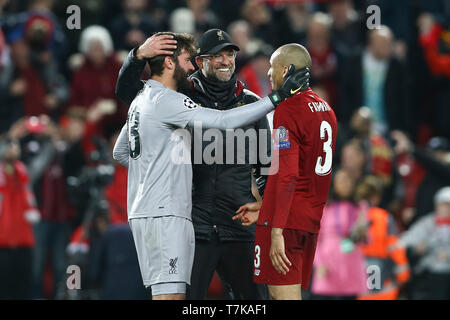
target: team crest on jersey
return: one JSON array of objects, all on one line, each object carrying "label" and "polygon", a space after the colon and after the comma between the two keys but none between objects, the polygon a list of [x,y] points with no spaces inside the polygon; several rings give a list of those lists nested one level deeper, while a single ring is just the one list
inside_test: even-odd
[{"label": "team crest on jersey", "polygon": [[289,139],[289,133],[287,129],[285,127],[281,126],[277,129],[277,141],[275,141],[275,149],[278,150],[285,149],[289,149],[291,146]]},{"label": "team crest on jersey", "polygon": [[183,102],[185,106],[189,109],[193,109],[197,107],[197,104],[193,102],[190,98],[185,98]]}]

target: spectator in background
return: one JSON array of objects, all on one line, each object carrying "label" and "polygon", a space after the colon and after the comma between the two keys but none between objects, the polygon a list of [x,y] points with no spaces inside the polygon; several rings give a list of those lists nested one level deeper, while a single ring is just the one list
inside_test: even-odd
[{"label": "spectator in background", "polygon": [[79,69],[75,71],[72,78],[70,107],[80,107],[87,110],[94,109],[101,110],[107,116],[97,123],[95,127],[89,133],[90,136],[96,134],[105,137],[110,135],[121,127],[126,118],[127,109],[125,105],[119,102],[115,94],[115,84],[121,66],[115,55],[112,41],[109,33],[104,27],[98,26],[91,26],[83,30],[81,37],[79,46],[80,51],[83,55],[84,61]]},{"label": "spectator in background", "polygon": [[244,19],[248,21],[251,27],[253,36],[273,46],[278,42],[278,36],[276,31],[273,27],[273,23],[272,19],[271,12],[265,3],[257,0],[246,0],[243,4],[241,8],[241,14]]},{"label": "spectator in background", "polygon": [[340,118],[344,125],[348,125],[351,117],[355,110],[363,105],[368,107],[373,115],[373,129],[380,134],[386,136],[389,130],[397,129],[410,130],[410,125],[407,96],[408,84],[406,71],[403,63],[392,55],[393,34],[387,26],[382,26],[378,29],[372,30],[369,34],[369,41],[363,53],[351,59],[344,68],[345,72],[342,74],[340,94]]},{"label": "spectator in background", "polygon": [[190,9],[186,8],[179,8],[174,10],[171,14],[169,19],[170,21],[170,30],[177,33],[182,33],[197,34],[196,30],[196,26],[194,14]]},{"label": "spectator in background", "polygon": [[310,52],[313,66],[312,69],[312,84],[321,86],[326,90],[330,105],[335,106],[334,109],[339,120],[339,106],[337,102],[336,74],[337,70],[337,62],[336,57],[330,42],[330,33],[331,21],[330,17],[326,14],[318,12],[313,15],[309,24],[307,34],[307,47]]},{"label": "spectator in background", "polygon": [[[65,61],[69,51],[69,45],[64,31],[57,18],[53,12],[54,0],[32,0],[27,3],[29,10],[19,13],[10,15],[0,20],[0,26],[2,24],[7,34],[14,30],[21,29],[23,37],[31,49],[32,54],[34,55],[33,60],[47,60],[51,58],[54,62],[59,73],[64,70]],[[43,55],[43,57],[38,56]]]},{"label": "spectator in background", "polygon": [[293,1],[289,2],[276,4],[273,13],[273,21],[277,21],[274,27],[278,30],[277,32],[278,40],[275,45],[278,46],[288,43],[299,43],[305,46],[306,42],[306,36],[312,13],[313,8],[311,2],[298,1],[298,2]]},{"label": "spectator in background", "polygon": [[269,79],[267,75],[270,68],[270,57],[274,50],[272,46],[266,45],[262,45],[252,56],[248,64],[243,67],[238,74],[238,78],[243,81],[246,85],[247,89],[262,97],[268,94],[272,91]]},{"label": "spectator in background", "polygon": [[368,204],[366,215],[367,228],[365,237],[366,241],[362,244],[361,248],[364,254],[367,266],[371,268],[378,267],[380,271],[380,279],[377,281],[380,286],[376,287],[374,282],[374,287],[370,289],[368,294],[358,296],[358,300],[394,300],[399,297],[400,287],[408,281],[410,277],[410,271],[405,249],[397,246],[398,242],[398,234],[394,219],[389,212],[380,207],[384,185],[383,181],[375,176],[370,175],[365,177],[361,183],[356,187],[355,197],[358,204],[362,201]]},{"label": "spectator in background", "polygon": [[236,65],[236,72],[239,72],[242,67],[250,60],[249,53],[251,50],[252,43],[254,40],[252,37],[251,30],[250,26],[248,22],[244,20],[237,20],[233,22],[228,26],[228,31],[233,41],[240,49],[236,54],[236,59],[235,57]]},{"label": "spectator in background", "polygon": [[[338,136],[340,141],[339,145],[349,140],[354,138],[359,141],[365,155],[364,173],[368,173],[374,175],[382,180],[385,191],[382,198],[382,207],[387,207],[388,203],[392,200],[393,174],[393,152],[388,142],[384,137],[374,130],[373,125],[373,116],[371,110],[367,107],[361,107],[355,111],[350,120],[350,127],[347,132],[344,126]],[[356,170],[348,167],[350,166],[343,164],[350,170]],[[339,150],[335,155],[341,156]],[[347,157],[347,160],[353,161]]]},{"label": "spectator in background", "polygon": [[[0,140],[0,257],[0,299],[30,299],[32,286],[32,252],[34,245],[34,237],[32,229],[32,223],[38,222],[40,215],[36,208],[35,200],[30,188],[28,175],[25,165],[19,160],[20,156],[20,148],[17,140],[4,136]],[[14,133],[10,136],[14,137]]]},{"label": "spectator in background", "polygon": [[42,114],[46,114],[55,117],[58,115],[60,106],[68,100],[68,91],[66,82],[62,75],[58,73],[56,65],[48,52],[42,54],[34,57],[41,60],[33,60],[33,53],[24,38],[23,31],[20,27],[8,34],[7,38],[10,45],[12,63],[5,66],[0,77],[0,82],[2,97],[1,99],[7,103],[1,105],[2,112],[7,120],[3,124],[3,130],[9,125],[22,116],[37,116]]},{"label": "spectator in background", "polygon": [[144,42],[147,37],[158,30],[159,30],[160,26],[150,19],[146,12],[148,0],[122,0],[123,9],[123,13],[113,21],[109,29],[113,35],[114,45],[117,50],[123,50],[128,51]]},{"label": "spectator in background", "polygon": [[434,212],[423,217],[412,225],[410,229],[401,236],[399,244],[406,247],[412,259],[417,260],[412,274],[411,293],[411,299],[439,299],[446,300],[450,299],[450,187],[446,186],[438,191],[434,198]]},{"label": "spectator in background", "polygon": [[127,223],[121,223],[117,224],[111,224],[107,226],[106,231],[102,234],[98,240],[99,244],[95,253],[92,264],[93,280],[97,285],[99,289],[99,298],[110,300],[125,300],[129,299],[136,300],[146,300],[150,299],[148,291],[144,288],[138,262],[137,254],[132,235],[131,229]]},{"label": "spectator in background", "polygon": [[[335,51],[340,69],[345,64],[346,60],[361,52],[364,46],[366,27],[358,12],[353,9],[353,5],[351,0],[337,0],[328,3],[328,12],[332,18],[332,24],[330,34],[331,44]],[[340,70],[341,72],[345,72],[345,70]]]},{"label": "spectator in background", "polygon": [[367,156],[365,152],[364,147],[361,141],[357,139],[352,139],[343,146],[341,154],[340,163],[341,168],[346,170],[346,171],[356,183],[367,173],[366,165],[367,161]]},{"label": "spectator in background", "polygon": [[221,26],[220,21],[218,17],[210,8],[210,0],[186,0],[187,7],[192,11],[195,22],[195,29],[199,34],[205,32],[210,29],[215,28],[220,28]]},{"label": "spectator in background", "polygon": [[31,146],[27,156],[27,165],[31,183],[37,197],[38,206],[41,212],[41,220],[34,225],[34,233],[36,241],[33,257],[33,298],[42,299],[46,297],[43,288],[44,275],[48,259],[51,258],[53,275],[53,290],[51,296],[61,300],[64,296],[64,276],[67,264],[65,250],[68,243],[73,221],[76,212],[69,202],[66,181],[68,176],[77,174],[85,163],[82,153],[71,147],[81,136],[81,130],[77,130],[77,126],[71,125],[60,127],[54,124],[45,116],[33,117],[25,121],[21,120],[13,126],[15,132],[21,131],[18,137],[27,138],[26,147]]},{"label": "spectator in background", "polygon": [[356,227],[361,228],[357,222],[362,211],[353,200],[355,185],[355,181],[345,169],[340,169],[333,175],[332,190],[330,200],[324,209],[314,262],[314,272],[311,291],[318,299],[355,299],[358,295],[367,291],[366,284],[366,266],[363,254],[358,243],[361,239],[356,236]]},{"label": "spectator in background", "polygon": [[419,42],[422,47],[426,62],[429,70],[433,78],[435,92],[432,106],[433,112],[432,126],[436,135],[440,135],[450,139],[450,126],[447,124],[450,117],[450,108],[447,107],[450,100],[450,40],[448,36],[450,27],[444,28],[442,24],[437,23],[431,14],[425,13],[418,17],[418,24],[420,32]]},{"label": "spectator in background", "polygon": [[416,196],[415,211],[411,220],[414,222],[433,211],[434,206],[433,201],[433,195],[441,188],[450,184],[450,141],[442,137],[435,137],[430,140],[426,148],[416,147],[409,139],[406,134],[400,131],[393,131],[391,135],[396,142],[394,150],[398,156],[406,153],[412,155],[422,166],[426,171],[425,176],[417,189]]}]

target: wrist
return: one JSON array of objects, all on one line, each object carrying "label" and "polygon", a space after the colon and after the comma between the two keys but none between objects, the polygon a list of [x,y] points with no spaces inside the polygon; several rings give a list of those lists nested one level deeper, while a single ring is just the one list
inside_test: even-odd
[{"label": "wrist", "polygon": [[275,107],[280,103],[283,101],[283,100],[278,91],[274,91],[268,95],[272,103]]},{"label": "wrist", "polygon": [[278,236],[282,235],[283,231],[283,229],[281,228],[272,228],[271,233],[272,236]]},{"label": "wrist", "polygon": [[136,47],[134,50],[133,54],[136,59],[140,60],[144,60],[145,58],[142,54],[140,48],[141,47]]}]

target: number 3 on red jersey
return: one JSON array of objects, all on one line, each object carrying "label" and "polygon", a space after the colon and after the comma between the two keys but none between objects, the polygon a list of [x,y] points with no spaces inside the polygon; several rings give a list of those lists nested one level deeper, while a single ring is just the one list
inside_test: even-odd
[{"label": "number 3 on red jersey", "polygon": [[[323,144],[323,151],[325,154],[325,159],[326,160],[322,161],[322,156],[318,156],[315,168],[315,173],[320,176],[328,175],[331,171],[332,161],[332,129],[331,125],[326,121],[322,121],[320,127],[320,139],[324,141],[326,137],[325,133],[327,133],[327,140]],[[323,161],[323,166],[322,164]]]}]

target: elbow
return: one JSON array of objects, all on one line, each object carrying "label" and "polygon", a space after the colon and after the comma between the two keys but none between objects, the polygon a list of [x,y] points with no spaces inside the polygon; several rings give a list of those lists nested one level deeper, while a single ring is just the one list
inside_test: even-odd
[{"label": "elbow", "polygon": [[122,85],[120,82],[121,81],[117,81],[115,91],[116,96],[124,103],[128,105],[130,104],[129,101],[129,99],[125,93],[125,90],[123,90]]}]

